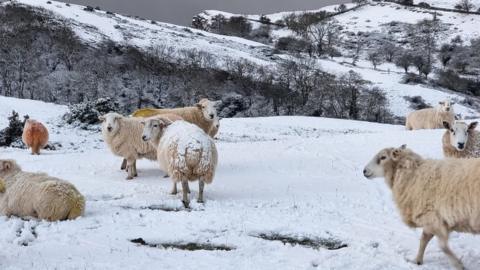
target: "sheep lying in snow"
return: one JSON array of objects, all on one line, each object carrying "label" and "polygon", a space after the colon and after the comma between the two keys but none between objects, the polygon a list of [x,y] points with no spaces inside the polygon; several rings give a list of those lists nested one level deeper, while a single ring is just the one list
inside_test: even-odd
[{"label": "sheep lying in snow", "polygon": [[127,179],[132,179],[137,176],[136,163],[135,163],[137,159],[146,158],[152,160],[156,160],[157,153],[155,148],[148,143],[143,141],[141,138],[143,130],[143,126],[141,123],[141,119],[137,118],[125,117],[117,113],[109,113],[98,118],[102,121],[102,134],[106,143],[114,155],[120,156],[127,160],[126,168],[128,173]]},{"label": "sheep lying in snow", "polygon": [[48,142],[49,134],[47,128],[41,123],[35,120],[31,119],[27,119],[25,123],[22,136],[22,140],[27,147],[27,148],[31,148],[32,155],[40,155],[40,149],[45,148]]},{"label": "sheep lying in snow", "polygon": [[199,180],[199,189],[198,202],[203,203],[203,191],[205,183],[210,184],[214,177],[218,156],[214,142],[209,136],[198,127],[185,121],[177,121],[173,123],[164,119],[148,119],[145,123],[142,139],[158,145],[157,152],[158,159],[161,169],[167,172],[170,176],[174,183],[172,193],[176,193],[176,182],[181,182],[183,191],[183,202],[185,207],[189,208],[188,190],[189,192],[188,181],[194,181]]},{"label": "sheep lying in snow", "polygon": [[449,248],[448,239],[450,232],[454,231],[461,232],[480,233],[480,159],[454,159],[434,160],[424,159],[404,146],[397,148],[387,148],[382,150],[368,163],[363,172],[366,178],[384,177],[387,184],[392,190],[394,200],[406,225],[415,228],[424,228],[416,260],[416,264],[422,264],[425,250],[427,245],[433,236],[437,236],[441,249],[448,257],[456,269],[463,269],[462,263]]},{"label": "sheep lying in snow", "polygon": [[149,117],[162,114],[175,114],[180,116],[186,121],[196,125],[202,129],[205,133],[209,134],[212,127],[215,123],[215,119],[218,119],[216,110],[215,106],[222,101],[211,101],[204,98],[199,101],[195,106],[189,107],[178,108],[168,109],[141,109],[136,111],[131,115],[134,117]]},{"label": "sheep lying in snow", "polygon": [[462,121],[456,121],[452,126],[448,122],[444,122],[444,126],[447,130],[443,136],[442,140],[444,156],[446,157],[461,158],[480,158],[480,133],[474,129],[477,127],[478,122],[473,122],[469,124]]},{"label": "sheep lying in snow", "polygon": [[443,122],[447,122],[453,124],[455,118],[455,114],[452,106],[456,103],[447,100],[442,102],[439,102],[439,106],[435,108],[428,108],[412,112],[407,116],[406,121],[406,130],[431,129],[438,129],[443,128]]},{"label": "sheep lying in snow", "polygon": [[51,177],[43,173],[35,173],[23,172],[14,160],[0,160],[0,179],[3,179],[5,187],[4,192],[0,194],[0,212],[5,215],[9,216],[13,215],[21,217],[25,217],[29,216],[50,221],[73,219],[83,215],[85,207],[85,199],[72,184],[57,178]]}]

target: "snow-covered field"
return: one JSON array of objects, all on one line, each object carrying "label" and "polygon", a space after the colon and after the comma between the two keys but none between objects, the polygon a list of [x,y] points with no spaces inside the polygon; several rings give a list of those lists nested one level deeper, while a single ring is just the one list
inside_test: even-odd
[{"label": "snow-covered field", "polygon": [[[442,158],[440,138],[443,130],[409,132],[398,126],[331,119],[300,117],[284,117],[223,120],[217,144],[219,152],[219,166],[213,184],[206,187],[206,203],[201,205],[192,200],[192,211],[183,210],[179,196],[169,195],[170,182],[153,162],[142,161],[138,163],[139,177],[132,181],[125,180],[126,174],[119,170],[120,159],[110,154],[101,141],[99,133],[58,126],[60,116],[67,110],[64,106],[0,97],[0,128],[6,127],[5,119],[13,109],[48,123],[54,141],[61,142],[64,147],[57,151],[46,151],[40,156],[32,156],[24,149],[0,148],[0,158],[14,158],[28,171],[42,171],[73,182],[87,198],[86,215],[78,220],[51,223],[43,221],[0,217],[0,269],[309,269],[449,269],[448,261],[434,241],[427,251],[424,266],[416,266],[407,261],[415,256],[420,233],[404,226],[392,202],[390,192],[382,180],[367,181],[362,175],[363,167],[380,148],[405,144],[427,157]],[[317,249],[260,239],[259,234],[278,234],[298,237],[336,239],[349,246],[337,250]],[[479,269],[478,236],[454,234],[451,239],[451,247],[464,261],[468,269]],[[164,249],[134,244],[130,240],[140,238],[151,245],[189,243],[217,245],[233,249],[222,251]],[[197,185],[192,185],[192,199],[197,195]]]}]

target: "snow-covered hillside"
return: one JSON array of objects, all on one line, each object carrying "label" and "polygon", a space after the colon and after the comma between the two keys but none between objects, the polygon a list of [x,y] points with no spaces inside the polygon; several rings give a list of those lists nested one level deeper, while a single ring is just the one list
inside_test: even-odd
[{"label": "snow-covered hillside", "polygon": [[[435,7],[437,7],[453,9],[460,1],[452,0],[415,0],[414,3],[414,4],[418,4],[423,2]],[[478,0],[470,0],[470,3],[474,5],[474,8],[471,10],[476,10],[480,8],[480,1]]]},{"label": "snow-covered hillside", "polygon": [[[100,10],[86,11],[83,6],[51,1],[23,0],[16,0],[15,3],[44,9],[52,13],[54,17],[72,27],[85,43],[94,46],[104,39],[109,39],[120,44],[134,45],[142,49],[165,45],[176,50],[195,50],[207,52],[215,56],[215,63],[220,68],[226,68],[229,59],[239,60],[243,59],[261,66],[274,70],[286,59],[293,59],[288,55],[272,54],[274,48],[270,45],[266,45],[240,38],[220,35],[185,27],[124,16]],[[374,70],[368,62],[361,61],[355,66],[343,64],[344,59],[335,57],[335,61],[323,60],[318,60],[324,70],[340,75],[352,70],[360,74],[384,90],[388,96],[393,114],[402,118],[412,110],[403,97],[421,95],[429,105],[435,106],[439,101],[448,97],[462,103],[465,97],[460,94],[418,85],[408,85],[400,83],[402,76],[401,71],[392,65],[381,65],[378,70]],[[409,23],[414,23],[422,19],[431,18],[432,14],[424,10],[416,8],[406,8],[402,6],[390,3],[371,3],[357,9],[335,16],[343,28],[343,35],[359,31],[381,31],[386,23],[393,21]],[[443,38],[447,38],[459,34],[464,35],[465,40],[479,36],[479,29],[475,26],[480,23],[480,16],[472,15],[462,15],[450,12],[438,12],[441,21],[456,26],[449,29]],[[466,117],[475,117],[479,115],[476,111],[459,104],[456,111]],[[283,28],[272,28],[272,36],[277,38],[293,34]],[[273,21],[281,18],[289,12],[266,15]],[[323,10],[333,12],[336,6],[329,6],[312,12]],[[207,11],[209,18],[217,13],[213,11]],[[257,20],[259,15],[250,15],[251,19]],[[4,6],[12,2],[4,2]],[[354,7],[349,4],[347,8]]]},{"label": "snow-covered hillside", "polygon": [[[89,44],[93,45],[105,39],[109,39],[120,44],[128,44],[137,46],[141,48],[153,47],[163,45],[179,50],[184,49],[200,50],[208,52],[214,53],[221,65],[222,60],[243,58],[262,65],[269,65],[271,62],[262,50],[269,49],[265,45],[255,42],[239,38],[212,34],[207,32],[181,26],[165,23],[129,17],[100,10],[89,11],[84,10],[84,6],[53,1],[25,0],[14,0],[15,3],[44,9],[52,12],[62,20],[66,20],[68,24],[71,24],[76,33]],[[10,4],[9,0],[3,4]]]},{"label": "snow-covered hillside", "polygon": [[[402,223],[392,202],[390,192],[382,180],[368,181],[362,175],[362,168],[380,148],[406,144],[426,157],[441,158],[441,130],[405,131],[403,127],[332,119],[301,117],[283,117],[222,120],[217,146],[219,153],[219,166],[213,183],[205,188],[206,203],[202,205],[192,202],[192,211],[183,210],[179,196],[169,195],[170,182],[153,162],[142,161],[138,163],[139,177],[132,181],[125,180],[125,173],[119,170],[120,159],[111,155],[101,141],[99,133],[60,126],[60,118],[66,107],[32,101],[0,97],[0,128],[4,128],[6,118],[13,109],[46,122],[53,139],[65,146],[57,151],[46,151],[40,156],[32,156],[24,149],[0,148],[0,158],[15,158],[27,171],[42,171],[73,182],[87,199],[85,216],[74,221],[52,222],[0,217],[1,269],[247,269],[449,269],[448,261],[434,240],[427,251],[425,266],[418,266],[408,262],[415,254],[421,232],[409,229]],[[451,246],[470,269],[479,269],[478,236],[454,234],[451,238]],[[258,236],[274,236],[278,235],[340,243],[338,247],[347,246],[337,250],[317,249],[299,245],[293,246],[276,241],[263,240]],[[208,250],[189,251],[169,248],[165,249],[132,243],[135,238],[139,243],[175,245],[193,243],[230,250]],[[192,197],[197,195],[197,185],[192,185]]]}]

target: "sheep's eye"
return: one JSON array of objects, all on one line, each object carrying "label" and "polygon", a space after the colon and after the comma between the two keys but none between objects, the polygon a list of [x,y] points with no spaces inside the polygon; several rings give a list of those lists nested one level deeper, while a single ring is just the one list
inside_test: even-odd
[{"label": "sheep's eye", "polygon": [[385,160],[386,158],[386,156],[383,156],[379,159],[381,160]]},{"label": "sheep's eye", "polygon": [[154,125],[153,127],[158,128],[158,125]]}]

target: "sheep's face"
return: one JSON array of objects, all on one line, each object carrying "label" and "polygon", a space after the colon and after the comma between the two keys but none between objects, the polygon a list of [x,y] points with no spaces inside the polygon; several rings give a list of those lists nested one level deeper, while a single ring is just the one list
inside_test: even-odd
[{"label": "sheep's face", "polygon": [[117,133],[120,128],[120,124],[119,121],[123,116],[117,113],[109,113],[104,115],[99,117],[99,118],[102,122],[102,131],[107,134],[113,135]]},{"label": "sheep's face", "polygon": [[453,111],[453,106],[455,103],[448,100],[444,100],[446,101],[439,102],[439,109],[443,112],[448,112]]},{"label": "sheep's face", "polygon": [[450,138],[450,143],[456,150],[460,151],[464,151],[468,142],[469,132],[474,130],[479,122],[472,122],[472,123],[468,125],[464,122],[460,121],[454,121],[456,122],[452,125],[451,125],[447,122],[443,122],[444,127],[446,128],[449,134]]},{"label": "sheep's face", "polygon": [[160,139],[164,132],[166,127],[171,124],[171,122],[165,119],[150,119],[141,123],[145,126],[144,127],[142,137],[142,141],[158,140]]},{"label": "sheep's face", "polygon": [[382,150],[374,156],[372,160],[366,165],[363,171],[364,176],[368,179],[371,179],[379,177],[384,177],[385,173],[385,164],[391,162],[391,153],[392,153],[394,149],[392,148],[387,148]]},{"label": "sheep's face", "polygon": [[217,119],[217,111],[216,106],[222,102],[220,101],[211,101],[207,99],[201,99],[196,105],[202,112],[203,115],[205,119],[209,121],[213,121],[216,117]]},{"label": "sheep's face", "polygon": [[14,160],[0,160],[0,177],[6,176],[7,175],[11,173],[20,169],[20,168]]}]

